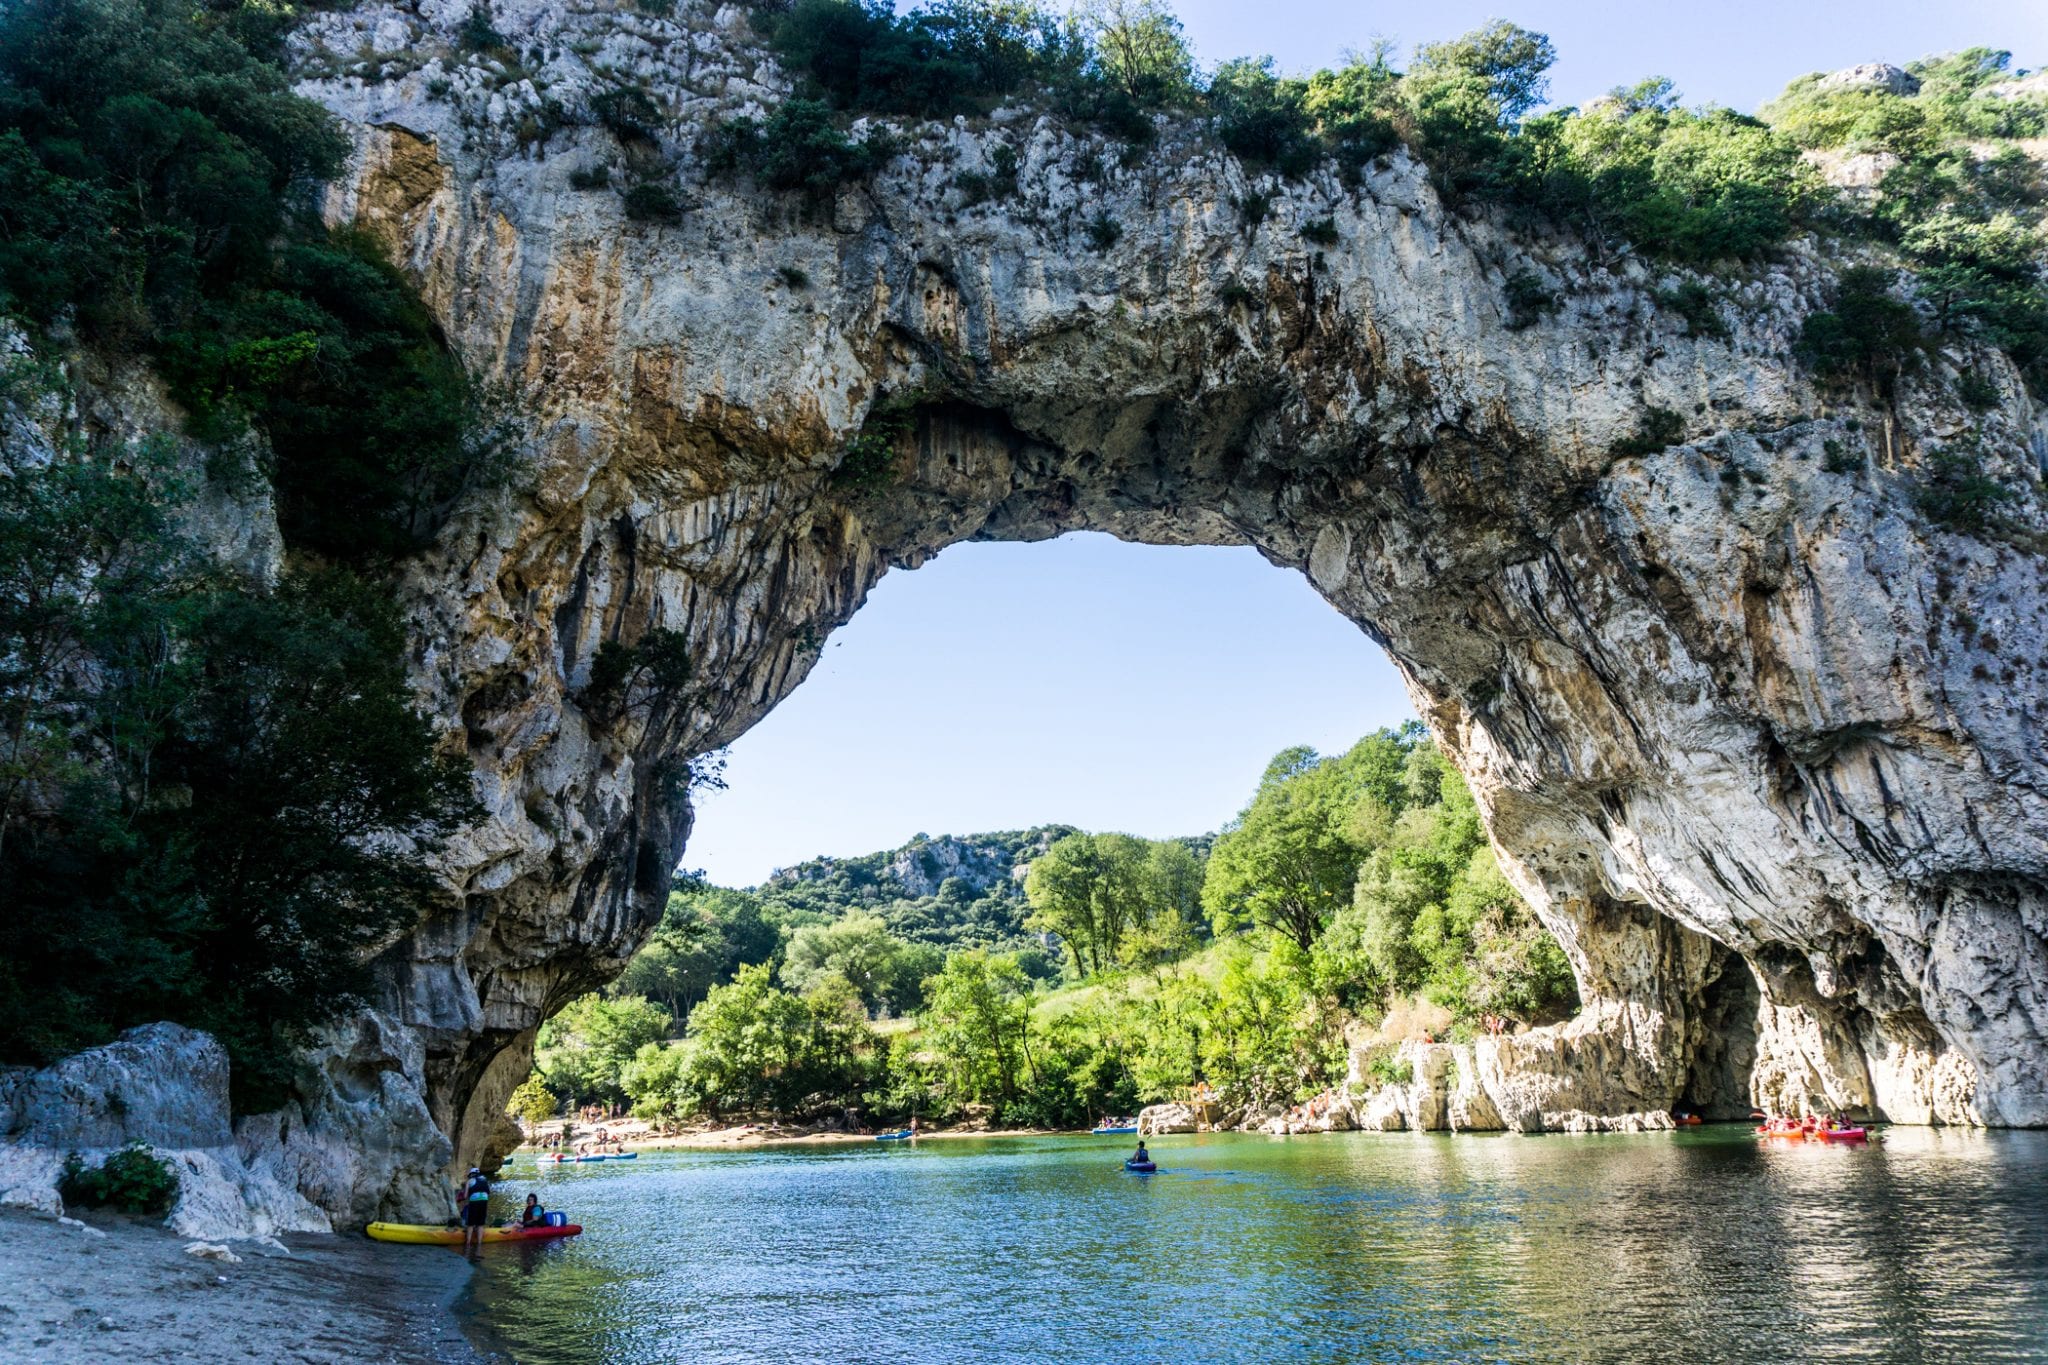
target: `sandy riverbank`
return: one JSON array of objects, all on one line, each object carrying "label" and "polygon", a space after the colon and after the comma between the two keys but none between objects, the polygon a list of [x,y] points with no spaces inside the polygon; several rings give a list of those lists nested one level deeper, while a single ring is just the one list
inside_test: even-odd
[{"label": "sandy riverbank", "polygon": [[225,1263],[185,1253],[189,1241],[151,1221],[83,1213],[84,1228],[12,1210],[0,1212],[0,1257],[8,1290],[0,1300],[0,1357],[13,1365],[69,1365],[84,1361],[140,1361],[196,1365],[241,1361],[290,1361],[324,1365],[383,1360],[422,1365],[478,1365],[487,1360],[465,1340],[449,1308],[468,1280],[469,1268],[459,1255],[443,1248],[382,1246],[356,1235],[288,1235],[283,1250],[244,1240],[229,1244],[239,1263]]},{"label": "sandy riverbank", "polygon": [[[690,1133],[628,1138],[623,1144],[630,1150],[690,1149],[769,1146],[874,1144],[876,1135],[826,1130],[775,1129],[761,1126],[747,1125]],[[1060,1136],[1060,1130],[1030,1129],[1002,1129],[998,1130],[944,1130],[919,1132],[917,1142],[954,1140]]]},{"label": "sandy riverbank", "polygon": [[[580,1145],[592,1141],[600,1128],[627,1150],[722,1149],[741,1147],[843,1145],[872,1144],[875,1134],[795,1125],[745,1124],[662,1132],[643,1120],[629,1118],[612,1120],[575,1120],[574,1141]],[[943,1130],[926,1129],[918,1134],[918,1141],[1036,1137],[1085,1135],[1086,1130],[956,1128]],[[534,1130],[533,1139],[514,1151],[513,1157],[532,1157],[542,1150],[537,1141],[560,1131],[563,1122],[553,1119]]]}]

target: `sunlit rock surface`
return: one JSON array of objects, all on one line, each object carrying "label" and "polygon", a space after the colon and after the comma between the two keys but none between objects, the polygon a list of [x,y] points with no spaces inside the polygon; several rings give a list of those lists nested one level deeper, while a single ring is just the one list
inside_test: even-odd
[{"label": "sunlit rock surface", "polygon": [[[547,1012],[612,977],[652,926],[690,826],[687,759],[732,741],[793,689],[879,576],[965,538],[1035,539],[1083,528],[1164,544],[1248,544],[1308,578],[1394,658],[1422,715],[1474,787],[1510,874],[1567,947],[1587,1006],[1571,1024],[1481,1045],[1414,1100],[1356,1116],[1362,1127],[1415,1126],[1417,1116],[1523,1128],[1644,1126],[1676,1106],[1827,1104],[1918,1122],[2048,1124],[2048,915],[2041,723],[2043,419],[2000,354],[1959,345],[1932,355],[1885,406],[1821,394],[1789,357],[1803,315],[1829,300],[1834,266],[1803,245],[1716,284],[1729,339],[1700,338],[1656,302],[1668,271],[1448,213],[1405,153],[1369,168],[1363,185],[1263,180],[1176,125],[1129,167],[1114,146],[1029,111],[895,128],[904,150],[873,182],[820,207],[706,177],[696,144],[713,120],[771,105],[787,85],[733,11],[683,5],[678,19],[517,3],[493,12],[523,68],[454,52],[466,2],[315,14],[296,42],[309,92],[349,121],[359,155],[326,210],[387,242],[474,371],[511,394],[531,434],[532,467],[516,489],[462,513],[408,575],[419,695],[471,759],[491,818],[450,850],[451,905],[381,963],[391,1075],[419,1056],[419,1096],[460,1160],[482,1149]],[[2012,488],[2015,533],[1983,540],[1930,526],[1912,498],[1935,451],[1968,439]],[[687,637],[695,672],[681,693],[597,707],[584,692],[595,650],[661,628]],[[861,492],[833,475],[849,442],[882,404],[911,414],[882,488]],[[673,226],[628,221],[617,189],[576,190],[570,175],[601,166],[671,186],[685,210]],[[639,81],[668,122],[626,146],[591,118],[592,93]],[[953,181],[1005,144],[1019,156],[1019,193],[970,207]],[[1518,330],[1503,288],[1529,271],[1558,306]],[[336,1071],[337,1104],[377,1105],[376,1062]],[[1997,405],[1974,413],[1954,393],[1966,368],[1995,385]],[[328,1187],[313,1198],[335,1212],[366,1207],[361,1194]],[[1103,215],[1121,234],[1097,250],[1085,228]],[[1273,197],[1256,225],[1236,205],[1253,191]],[[1676,430],[1640,443],[1653,408]],[[420,1136],[421,1171],[448,1154]]]}]

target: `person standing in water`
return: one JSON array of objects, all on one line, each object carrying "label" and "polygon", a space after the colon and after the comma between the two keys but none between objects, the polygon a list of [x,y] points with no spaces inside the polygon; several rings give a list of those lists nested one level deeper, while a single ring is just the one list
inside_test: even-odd
[{"label": "person standing in water", "polygon": [[480,1249],[491,1190],[489,1178],[478,1168],[472,1167],[462,1188],[462,1221],[464,1229],[464,1250],[470,1252]]}]

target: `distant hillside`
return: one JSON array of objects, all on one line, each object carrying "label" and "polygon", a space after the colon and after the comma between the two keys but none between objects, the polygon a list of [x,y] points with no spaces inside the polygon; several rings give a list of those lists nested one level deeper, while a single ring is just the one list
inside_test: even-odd
[{"label": "distant hillside", "polygon": [[[1025,929],[1024,879],[1031,862],[1062,837],[1078,832],[1075,827],[1056,824],[1011,831],[935,837],[920,833],[898,848],[851,857],[821,857],[778,870],[753,893],[773,917],[791,927],[833,921],[852,911],[879,915],[897,937],[942,947],[983,947],[1006,951],[1043,946],[1039,936]],[[1182,840],[1199,856],[1206,857],[1213,836],[1207,834]]]},{"label": "distant hillside", "polygon": [[1007,951],[1038,945],[1037,936],[1026,931],[1023,879],[1030,862],[1060,838],[1076,831],[1068,825],[1048,825],[1025,830],[933,838],[921,833],[898,848],[852,857],[823,857],[778,870],[754,892],[774,917],[793,927],[831,921],[853,911],[878,914],[901,939],[944,947],[985,947]]}]

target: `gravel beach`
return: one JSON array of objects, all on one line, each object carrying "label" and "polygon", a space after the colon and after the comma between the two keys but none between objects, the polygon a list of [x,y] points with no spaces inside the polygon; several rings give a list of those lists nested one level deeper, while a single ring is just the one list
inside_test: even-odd
[{"label": "gravel beach", "polygon": [[283,1361],[328,1365],[369,1360],[474,1365],[490,1360],[466,1341],[450,1308],[468,1280],[469,1268],[460,1255],[444,1248],[378,1245],[358,1235],[290,1234],[279,1247],[244,1240],[226,1244],[240,1260],[232,1263],[188,1254],[189,1240],[151,1221],[85,1213],[83,1227],[32,1214],[0,1211],[0,1274],[8,1288],[0,1303],[0,1357],[14,1365],[110,1361],[188,1362]]}]

